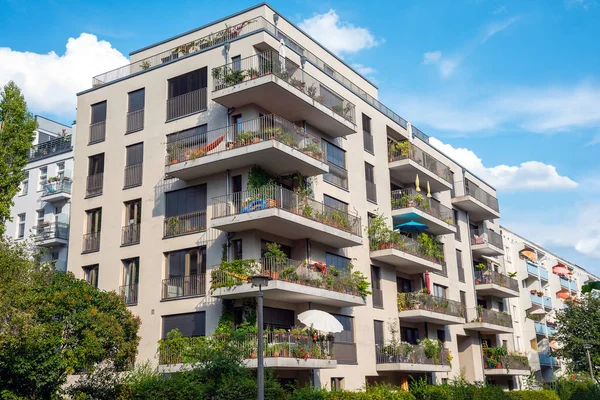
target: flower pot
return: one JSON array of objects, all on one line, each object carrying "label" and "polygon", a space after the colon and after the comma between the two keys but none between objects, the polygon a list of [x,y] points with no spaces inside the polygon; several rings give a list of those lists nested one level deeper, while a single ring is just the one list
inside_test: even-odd
[{"label": "flower pot", "polygon": [[271,274],[270,275],[272,280],[279,280],[279,272],[271,272]]},{"label": "flower pot", "polygon": [[250,77],[251,79],[255,79],[259,77],[258,76],[257,74],[254,74],[250,75]]},{"label": "flower pot", "polygon": [[258,137],[254,137],[253,140],[254,143],[258,143],[260,142],[260,138]]},{"label": "flower pot", "polygon": [[278,358],[279,356],[279,351],[275,351],[272,355],[273,358]]},{"label": "flower pot", "polygon": [[501,363],[497,363],[496,365],[496,369],[501,369],[502,367]]},{"label": "flower pot", "polygon": [[482,319],[482,318],[480,315],[478,318],[478,322],[483,322]]},{"label": "flower pot", "polygon": [[257,358],[257,354],[253,352],[251,354],[250,352],[250,357],[251,359],[255,359]]}]

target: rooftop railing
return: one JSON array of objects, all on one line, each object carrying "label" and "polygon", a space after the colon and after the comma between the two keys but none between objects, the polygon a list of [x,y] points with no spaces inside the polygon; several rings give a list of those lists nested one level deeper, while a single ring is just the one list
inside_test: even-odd
[{"label": "rooftop railing", "polygon": [[297,192],[289,190],[277,185],[268,185],[261,188],[239,192],[213,198],[213,218],[217,218],[249,213],[256,211],[272,208],[281,209],[344,231],[362,237],[361,218],[321,203]]},{"label": "rooftop railing", "polygon": [[166,63],[226,42],[234,39],[240,36],[266,28],[268,23],[262,16],[234,25],[202,37],[185,44],[170,49],[153,55],[113,70],[98,75],[93,78],[93,87],[99,86]]},{"label": "rooftop railing", "polygon": [[465,308],[463,304],[459,302],[421,292],[412,292],[408,293],[398,293],[397,296],[398,311],[415,310],[421,310],[444,314],[451,316],[463,318],[465,317]]},{"label": "rooftop railing", "polygon": [[396,345],[376,345],[376,364],[393,364],[398,363],[432,365],[450,366],[449,353],[447,349],[443,348],[438,352],[431,354],[429,349],[426,350],[425,346],[419,345],[414,345],[407,343],[400,343]]},{"label": "rooftop railing", "polygon": [[467,322],[474,322],[489,323],[489,324],[511,328],[513,327],[511,316],[507,313],[500,312],[483,308],[475,308],[467,310]]},{"label": "rooftop railing", "polygon": [[65,135],[33,146],[29,151],[28,158],[29,162],[39,160],[63,153],[68,152],[72,150],[72,135]]},{"label": "rooftop railing", "polygon": [[452,183],[452,174],[449,167],[430,155],[419,148],[411,144],[409,144],[407,148],[399,148],[396,143],[388,143],[388,151],[389,161],[392,162],[407,159],[413,160],[417,163],[433,173],[437,176],[450,183]]},{"label": "rooftop railing", "polygon": [[475,271],[475,281],[476,285],[487,284],[495,284],[509,289],[515,291],[519,292],[519,282],[515,279],[503,274],[497,272],[492,270],[487,270],[483,271]]},{"label": "rooftop railing", "polygon": [[451,209],[443,205],[437,200],[433,198],[428,198],[418,192],[413,187],[391,191],[391,205],[393,210],[411,207],[415,207],[425,212],[450,225],[454,225],[454,213]]},{"label": "rooftop railing", "polygon": [[473,197],[484,204],[496,211],[499,212],[498,202],[497,198],[481,189],[478,185],[467,179],[465,179],[465,194]]},{"label": "rooftop railing", "polygon": [[320,138],[305,131],[300,127],[276,115],[272,114],[238,124],[209,131],[205,133],[176,140],[177,134],[168,135],[168,139],[174,136],[175,140],[168,140],[167,147],[167,154],[165,162],[167,166],[191,160],[195,160],[208,155],[224,152],[264,141],[274,140],[295,149],[315,159],[322,161],[324,157]]},{"label": "rooftop railing", "polygon": [[214,91],[229,87],[265,76],[273,75],[283,80],[299,91],[310,97],[315,101],[320,103],[348,121],[355,124],[355,105],[341,96],[295,64],[287,59],[283,59],[277,51],[266,51],[219,67],[213,68],[212,72]]}]

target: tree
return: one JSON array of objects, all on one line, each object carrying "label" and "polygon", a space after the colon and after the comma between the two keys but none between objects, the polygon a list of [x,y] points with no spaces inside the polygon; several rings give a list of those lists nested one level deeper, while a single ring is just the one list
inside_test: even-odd
[{"label": "tree", "polygon": [[4,234],[6,221],[10,220],[10,209],[13,204],[13,198],[18,193],[20,185],[25,176],[23,170],[28,160],[28,153],[34,138],[34,131],[37,127],[35,119],[27,110],[27,105],[19,87],[11,80],[0,92],[0,235]]},{"label": "tree", "polygon": [[98,365],[109,365],[120,371],[128,367],[135,361],[139,339],[137,333],[140,323],[139,319],[131,314],[123,301],[116,293],[100,291],[85,281],[77,279],[70,273],[54,272],[50,264],[39,262],[40,257],[24,245],[0,239],[0,315],[7,316],[0,319],[0,387],[24,398],[51,398],[66,381],[67,375],[84,371],[92,372]]},{"label": "tree", "polygon": [[567,300],[568,307],[557,312],[557,321],[558,325],[557,336],[558,342],[562,344],[562,347],[556,351],[557,355],[569,363],[569,367],[576,372],[580,371],[583,372],[589,371],[589,366],[586,351],[583,344],[591,344],[590,353],[595,377],[600,370],[600,298],[595,297],[590,294],[585,294],[580,301]]}]

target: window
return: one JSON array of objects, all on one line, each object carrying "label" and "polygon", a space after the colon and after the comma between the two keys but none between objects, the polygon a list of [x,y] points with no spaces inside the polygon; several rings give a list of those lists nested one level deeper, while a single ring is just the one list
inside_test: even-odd
[{"label": "window", "polygon": [[517,351],[521,351],[521,338],[518,336],[516,336],[515,343],[515,350]]},{"label": "window", "polygon": [[383,297],[381,287],[381,268],[376,266],[371,266],[371,275],[372,295],[373,307],[383,308]]},{"label": "window", "polygon": [[18,221],[17,238],[22,239],[20,238],[24,238],[25,228],[26,213],[21,213],[23,214],[18,214]]},{"label": "window", "polygon": [[233,71],[237,71],[241,70],[241,57],[242,56],[238,55],[231,58],[232,68]]},{"label": "window", "polygon": [[443,286],[436,284],[434,284],[433,287],[433,292],[434,296],[442,298],[446,298],[446,292],[447,288]]},{"label": "window", "polygon": [[346,213],[348,212],[348,204],[332,197],[327,195],[324,195],[323,200],[324,198],[324,204],[327,206],[337,210],[342,211]]},{"label": "window", "polygon": [[419,340],[418,329],[416,328],[403,327],[400,329],[401,335],[401,340],[409,343],[413,345],[417,345]]},{"label": "window", "polygon": [[207,67],[184,74],[168,80],[167,121],[172,119],[198,112],[206,108]]},{"label": "window", "polygon": [[456,252],[457,265],[458,273],[458,277],[459,281],[464,283],[465,281],[465,273],[462,261],[462,251],[457,249]]},{"label": "window", "polygon": [[237,134],[242,132],[243,130],[243,121],[242,116],[243,115],[239,114],[231,117],[232,126],[232,130],[234,134],[234,137],[231,139],[235,139],[235,136],[237,136]]},{"label": "window", "polygon": [[537,351],[538,349],[537,343],[536,339],[531,339],[530,342],[530,346],[532,350]]},{"label": "window", "polygon": [[104,172],[104,153],[99,154],[95,155],[89,157],[88,162],[88,175],[90,176],[100,174]]},{"label": "window", "polygon": [[396,278],[397,284],[397,291],[400,293],[409,293],[414,291],[413,288],[412,281],[408,279],[398,277]]},{"label": "window", "polygon": [[461,236],[458,222],[459,220],[459,215],[458,210],[454,209],[453,210],[453,214],[455,223],[456,231],[455,236],[455,240],[460,241],[461,241]]},{"label": "window", "polygon": [[143,160],[143,143],[140,143],[132,145],[126,147],[126,163],[125,170],[124,187],[126,188],[134,186],[138,186],[142,184]]},{"label": "window", "polygon": [[385,342],[384,339],[384,322],[382,321],[374,320],[374,336],[375,344],[381,346],[383,346]]},{"label": "window", "polygon": [[377,202],[376,189],[376,185],[374,179],[374,166],[370,164],[365,162],[365,178],[366,186],[367,200],[375,203]]},{"label": "window", "polygon": [[57,175],[59,178],[59,180],[62,180],[64,178],[65,168],[65,164],[64,162],[61,162],[57,163]]},{"label": "window", "polygon": [[347,180],[348,176],[346,168],[345,151],[337,146],[324,140],[322,140],[322,146],[327,158],[326,161],[330,168],[329,173],[323,175],[323,179],[327,182],[346,189],[348,188],[348,184]]},{"label": "window", "polygon": [[[207,186],[205,183],[200,185],[194,186],[166,193],[166,201],[165,218],[181,216],[188,214],[205,212],[207,205]],[[205,219],[201,222],[205,222]]]},{"label": "window", "polygon": [[185,94],[208,87],[207,86],[207,68],[205,67],[179,76],[178,76],[168,80],[168,98],[170,99]]},{"label": "window", "polygon": [[105,101],[91,105],[91,125],[95,124],[106,121],[107,111],[107,103],[108,102]]},{"label": "window", "polygon": [[177,328],[183,337],[205,336],[206,324],[206,316],[204,311],[198,312],[165,316],[162,317],[162,335],[164,339],[170,331]]},{"label": "window", "polygon": [[459,292],[460,296],[460,303],[464,306],[462,307],[466,307],[466,292],[462,291]]},{"label": "window", "polygon": [[371,118],[370,118],[364,114],[362,114],[362,121],[363,131],[368,133],[371,134]]},{"label": "window", "polygon": [[527,288],[528,284],[527,283],[527,279],[523,279],[521,282],[522,286],[522,288]]},{"label": "window", "polygon": [[37,219],[36,226],[39,227],[43,225],[44,223],[45,214],[44,209],[41,209],[36,211],[37,215]]},{"label": "window", "polygon": [[[513,314],[511,315],[515,316],[519,315],[517,313],[517,309],[516,305],[514,305],[512,306]],[[519,322],[518,318],[515,318],[515,323],[518,323]]]},{"label": "window", "polygon": [[[276,243],[280,246],[280,250],[283,251],[288,259],[291,259],[291,255],[292,249],[290,246],[282,245],[284,244]],[[265,253],[268,251],[267,246],[269,243],[273,243],[273,241],[271,241],[261,240],[261,258],[265,258]]]},{"label": "window", "polygon": [[340,391],[344,389],[344,378],[338,377],[332,377],[330,381],[331,383],[331,391]]},{"label": "window", "polygon": [[56,205],[55,210],[56,217],[59,216],[57,215],[62,213],[62,206],[57,206]]},{"label": "window", "polygon": [[24,179],[22,182],[20,194],[21,195],[23,196],[28,194],[29,182],[29,171],[25,171],[24,175]]},{"label": "window", "polygon": [[329,268],[329,266],[333,266],[341,272],[347,272],[350,261],[350,259],[342,256],[337,255],[332,253],[326,252],[326,264]]},{"label": "window", "polygon": [[103,191],[103,183],[104,161],[104,153],[103,153],[88,157],[88,175],[87,180],[86,195],[89,196],[101,195]]},{"label": "window", "polygon": [[126,147],[126,166],[131,166],[141,164],[143,163],[143,143],[140,143],[132,145]]},{"label": "window", "polygon": [[504,307],[504,302],[502,301],[498,301],[497,304],[498,309],[500,312],[504,312],[505,308]]},{"label": "window", "polygon": [[45,143],[55,138],[51,135],[41,132],[39,132],[38,135],[38,144]]},{"label": "window", "polygon": [[201,144],[206,143],[207,139],[206,136],[207,128],[207,124],[203,124],[198,126],[180,131],[176,133],[170,134],[167,137],[167,144],[173,143],[173,142],[192,137],[200,137],[194,140],[194,144],[199,143]]},{"label": "window", "polygon": [[128,114],[136,111],[143,110],[145,106],[145,89],[144,88],[128,93]]},{"label": "window", "polygon": [[139,224],[141,221],[141,199],[137,199],[123,203],[125,204],[126,213],[125,217],[126,221],[125,220],[126,225],[130,225]]},{"label": "window", "polygon": [[87,217],[87,233],[97,233],[101,231],[102,208],[98,208],[96,209],[86,211]]},{"label": "window", "polygon": [[137,285],[139,282],[139,257],[123,260],[123,285],[128,286]]},{"label": "window", "polygon": [[96,264],[95,265],[87,266],[83,268],[84,270],[84,274],[85,280],[93,286],[97,288],[98,286],[98,282],[99,266],[100,265]]},{"label": "window", "polygon": [[39,169],[40,176],[39,174],[38,189],[38,191],[42,191],[44,189],[47,182],[47,167],[43,167]]},{"label": "window", "polygon": [[511,263],[512,262],[511,253],[510,245],[506,245],[505,248],[505,260],[509,263]]},{"label": "window", "polygon": [[190,249],[182,250],[166,253],[167,263],[167,268],[166,275],[168,279],[179,277],[203,274],[206,270],[206,251],[205,247],[199,247]]},{"label": "window", "polygon": [[353,317],[343,315],[335,314],[331,314],[342,324],[343,328],[342,332],[334,333],[334,342],[349,343],[354,343],[353,328]]},{"label": "window", "polygon": [[372,154],[374,153],[373,138],[371,130],[371,119],[363,113],[362,115],[363,137],[364,150]]},{"label": "window", "polygon": [[231,240],[232,252],[232,260],[239,260],[243,259],[242,239],[237,239],[232,241]]},{"label": "window", "polygon": [[264,320],[263,320],[265,328],[269,326],[273,329],[289,329],[295,325],[295,315],[293,310],[282,309],[278,308],[270,307],[264,307]]},{"label": "window", "polygon": [[437,339],[444,343],[446,342],[446,331],[443,329],[438,329],[437,332]]}]

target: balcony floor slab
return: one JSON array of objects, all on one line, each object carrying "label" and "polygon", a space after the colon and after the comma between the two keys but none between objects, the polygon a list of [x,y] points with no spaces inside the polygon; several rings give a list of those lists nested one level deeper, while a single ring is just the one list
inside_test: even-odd
[{"label": "balcony floor slab", "polygon": [[403,310],[398,313],[398,317],[399,317],[401,321],[416,322],[427,322],[441,325],[445,325],[464,324],[466,319],[463,317],[445,314],[426,310]]},{"label": "balcony floor slab", "polygon": [[500,298],[504,298],[519,297],[520,295],[519,290],[512,290],[503,286],[496,284],[476,284],[476,289],[479,294],[492,296]]},{"label": "balcony floor slab", "polygon": [[379,261],[395,266],[398,271],[405,272],[411,274],[424,272],[425,270],[442,272],[442,265],[426,259],[395,249],[383,249],[381,250],[375,250],[370,252],[371,259]]}]

